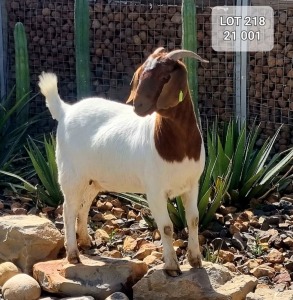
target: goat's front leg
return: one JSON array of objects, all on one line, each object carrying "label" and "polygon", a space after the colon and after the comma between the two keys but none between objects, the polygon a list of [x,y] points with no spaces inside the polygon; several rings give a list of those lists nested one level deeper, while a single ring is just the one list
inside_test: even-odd
[{"label": "goat's front leg", "polygon": [[165,264],[164,265],[164,269],[168,275],[175,277],[181,274],[181,272],[175,251],[173,247],[173,225],[170,219],[167,208],[167,199],[165,196],[153,193],[155,194],[147,194],[148,203],[153,216],[156,222],[161,235],[162,242],[163,246],[163,255]]},{"label": "goat's front leg", "polygon": [[183,203],[185,207],[185,211],[189,234],[188,243],[188,260],[191,266],[197,268],[202,267],[201,254],[199,245],[198,234],[199,215],[198,208],[198,183],[190,191],[182,195]]}]

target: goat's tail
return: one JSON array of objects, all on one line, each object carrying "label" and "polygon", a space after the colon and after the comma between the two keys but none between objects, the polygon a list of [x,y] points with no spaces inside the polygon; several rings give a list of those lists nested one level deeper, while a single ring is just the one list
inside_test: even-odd
[{"label": "goat's tail", "polygon": [[46,105],[51,113],[52,117],[58,121],[63,117],[66,104],[62,101],[58,93],[57,81],[57,77],[54,73],[50,73],[42,72],[42,73],[39,77],[39,82],[38,84],[41,90],[41,92],[46,98]]}]

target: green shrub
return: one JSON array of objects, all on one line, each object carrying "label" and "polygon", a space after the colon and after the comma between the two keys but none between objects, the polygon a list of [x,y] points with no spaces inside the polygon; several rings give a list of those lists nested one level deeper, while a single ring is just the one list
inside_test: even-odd
[{"label": "green shrub", "polygon": [[[38,121],[38,117],[31,118],[22,123],[17,124],[16,126],[15,121],[18,117],[17,112],[21,110],[32,98],[28,98],[26,95],[15,102],[13,97],[14,89],[13,89],[8,96],[2,99],[0,103],[0,170],[9,170],[13,161],[15,161],[17,156],[22,149],[25,141],[27,131],[30,125]],[[1,175],[0,183],[3,183],[4,179]]]},{"label": "green shrub", "polygon": [[272,137],[267,138],[262,147],[259,150],[256,144],[260,134],[260,126],[252,125],[249,129],[245,122],[241,124],[239,120],[232,120],[223,129],[222,134],[219,130],[219,125],[216,121],[208,135],[208,141],[209,155],[211,155],[213,160],[218,156],[220,161],[214,172],[214,178],[224,173],[231,161],[231,177],[229,185],[228,192],[231,202],[243,206],[247,206],[250,199],[263,197],[267,192],[276,190],[281,191],[290,183],[292,176],[280,176],[285,169],[293,160],[293,148],[287,150],[273,155],[271,153],[282,126],[280,126]]},{"label": "green shrub", "polygon": [[40,148],[30,136],[28,140],[28,145],[26,149],[33,166],[35,173],[40,181],[41,185],[34,186],[22,177],[17,175],[10,172],[1,172],[7,175],[15,178],[23,182],[23,188],[34,197],[32,198],[41,205],[48,205],[53,207],[57,207],[61,203],[63,202],[63,195],[60,188],[58,181],[58,174],[56,161],[55,156],[56,143],[54,138],[51,135],[49,139],[44,138],[43,146],[45,154],[41,152]]}]

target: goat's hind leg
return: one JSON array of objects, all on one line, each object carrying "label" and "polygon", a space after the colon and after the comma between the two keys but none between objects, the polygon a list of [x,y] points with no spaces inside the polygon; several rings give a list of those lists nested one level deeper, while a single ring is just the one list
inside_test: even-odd
[{"label": "goat's hind leg", "polygon": [[76,231],[75,227],[78,211],[80,207],[80,194],[75,191],[71,191],[63,188],[64,197],[63,214],[64,225],[65,233],[65,245],[67,256],[68,262],[76,264],[80,262],[76,239]]},{"label": "goat's hind leg", "polygon": [[188,260],[191,266],[197,268],[202,267],[201,254],[199,245],[198,234],[199,215],[198,208],[198,184],[196,184],[192,190],[182,195],[183,205],[184,203],[189,234],[188,241]]},{"label": "goat's hind leg", "polygon": [[80,208],[78,212],[77,222],[76,226],[77,238],[78,245],[83,249],[87,249],[91,247],[92,245],[92,239],[88,233],[87,227],[88,221],[88,215],[91,204],[98,192],[94,186],[93,182],[90,181],[88,186],[85,187],[82,198],[82,202]]}]

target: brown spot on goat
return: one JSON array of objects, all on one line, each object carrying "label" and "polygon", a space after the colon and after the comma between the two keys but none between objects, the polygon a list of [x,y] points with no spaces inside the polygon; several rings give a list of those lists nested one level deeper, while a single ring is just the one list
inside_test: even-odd
[{"label": "brown spot on goat", "polygon": [[[133,77],[131,93],[127,102],[133,102],[134,110],[138,115],[143,116],[157,112],[154,136],[156,149],[162,158],[169,162],[180,162],[187,157],[196,161],[199,159],[200,155],[202,140],[195,115],[187,80],[187,71],[185,65],[178,59],[183,57],[180,52],[190,55],[191,51],[181,50],[176,50],[169,53],[158,51],[149,56],[145,63],[137,70]],[[193,57],[204,61],[194,53]]]},{"label": "brown spot on goat", "polygon": [[172,235],[172,230],[171,226],[166,226],[165,225],[164,230],[165,235],[170,236]]}]

